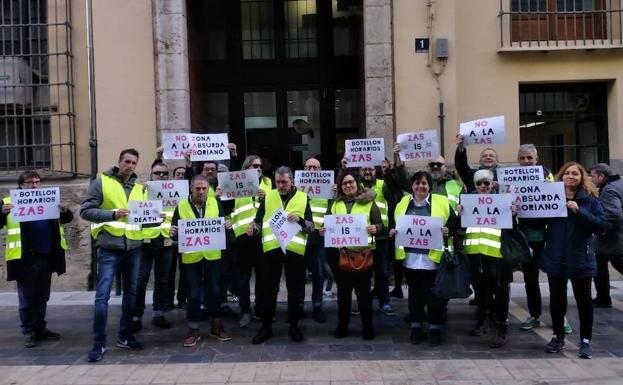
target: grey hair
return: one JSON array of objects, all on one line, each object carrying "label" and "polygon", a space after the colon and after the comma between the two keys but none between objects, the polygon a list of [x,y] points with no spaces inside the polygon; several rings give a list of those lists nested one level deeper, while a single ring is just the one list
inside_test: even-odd
[{"label": "grey hair", "polygon": [[292,169],[287,166],[280,166],[275,172],[276,175],[283,175],[287,174],[292,181],[294,179]]},{"label": "grey hair", "polygon": [[591,171],[596,173],[608,177],[612,176],[613,174],[612,170],[608,164],[602,163],[598,163],[590,168],[589,172]]},{"label": "grey hair", "polygon": [[531,153],[535,155],[536,156],[538,156],[538,154],[536,146],[533,144],[523,144],[519,146],[518,152],[518,156],[523,153]]},{"label": "grey hair", "polygon": [[252,162],[258,159],[261,161],[261,159],[259,156],[255,155],[248,155],[244,160],[244,161],[241,168],[243,170],[245,170],[251,167]]}]

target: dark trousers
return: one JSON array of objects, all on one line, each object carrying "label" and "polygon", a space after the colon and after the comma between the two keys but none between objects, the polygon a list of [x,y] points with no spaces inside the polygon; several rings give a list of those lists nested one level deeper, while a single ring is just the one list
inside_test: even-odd
[{"label": "dark trousers", "polygon": [[[577,305],[580,323],[580,339],[592,339],[593,314],[593,306],[591,298],[591,277],[585,277],[581,278],[570,278],[575,299]],[[548,275],[548,279],[550,292],[550,309],[553,331],[556,336],[564,339],[564,320],[567,310],[567,288],[568,278],[561,278]]]},{"label": "dark trousers", "polygon": [[250,285],[250,281],[253,270],[255,270],[255,314],[261,315],[262,284],[260,261],[262,254],[262,246],[260,236],[254,236],[250,237],[242,233],[233,243],[232,250],[234,261],[234,266],[233,279],[235,283],[235,293],[239,300],[240,314],[251,313]]},{"label": "dark trousers", "polygon": [[197,323],[201,321],[203,317],[203,313],[201,309],[202,300],[204,300],[207,310],[207,315],[213,317],[219,317],[220,293],[219,286],[221,269],[220,264],[220,260],[206,260],[205,258],[200,261],[195,263],[182,265],[182,272],[186,284],[188,297],[187,308],[187,320],[191,323]]},{"label": "dark trousers", "polygon": [[539,281],[539,269],[538,265],[544,246],[544,242],[530,242],[529,244],[533,251],[533,259],[529,262],[521,264],[524,280],[528,306],[530,316],[539,319],[541,315],[542,302]]},{"label": "dark trousers", "polygon": [[426,321],[431,325],[441,325],[443,322],[443,314],[445,305],[445,301],[435,296],[431,291],[437,274],[437,270],[430,270],[412,269],[404,268],[404,272],[408,287],[408,298],[409,310],[411,322],[422,323]]},{"label": "dark trousers", "polygon": [[475,292],[475,298],[477,305],[477,320],[482,323],[486,320],[488,311],[493,310],[496,322],[504,323],[507,322],[510,297],[510,282],[512,282],[512,267],[499,258],[495,258],[478,254],[476,255],[469,255],[472,280],[472,285]]},{"label": "dark trousers", "polygon": [[339,253],[337,249],[333,248],[328,249],[326,254],[329,265],[334,275],[337,288],[338,312],[338,321],[340,325],[348,326],[350,320],[350,316],[352,300],[352,293],[354,289],[356,295],[363,328],[369,330],[373,328],[373,314],[372,305],[373,299],[370,290],[373,269],[365,272],[354,273],[350,272],[346,272],[339,269]]},{"label": "dark trousers", "polygon": [[232,288],[234,271],[234,259],[232,253],[228,250],[222,250],[221,265],[220,281],[219,285],[220,291],[220,304],[227,304],[228,300],[227,293],[228,295],[228,291],[234,292],[234,290],[229,290]]},{"label": "dark trousers", "polygon": [[[306,248],[305,257],[305,261],[306,269],[312,274],[312,293],[311,297],[312,301],[312,307],[321,306],[323,302],[324,270],[323,262],[325,258],[324,254],[325,250],[324,245],[320,244],[312,244],[308,243]],[[303,306],[305,293],[303,291],[300,301],[302,307]]]},{"label": "dark trousers", "polygon": [[[168,305],[167,293],[169,292],[169,274],[174,251],[172,247],[159,247],[155,248],[144,244],[143,248],[136,292],[136,304],[134,316],[139,318],[143,316],[145,308],[145,299],[146,291],[153,264],[154,272],[153,310],[155,316],[162,316]],[[171,285],[174,286],[175,282],[174,280]]]},{"label": "dark trousers", "polygon": [[373,251],[374,261],[374,290],[378,300],[380,307],[390,303],[389,286],[389,268],[388,259],[390,243],[388,239],[381,240],[377,240],[375,250]]},{"label": "dark trousers", "polygon": [[262,316],[262,323],[265,328],[271,328],[273,317],[275,313],[278,293],[282,270],[285,270],[285,278],[287,291],[288,311],[288,321],[291,326],[296,326],[298,321],[300,307],[299,302],[301,293],[304,292],[305,284],[305,268],[304,257],[290,251],[285,254],[278,248],[263,254],[261,258],[263,285]]},{"label": "dark trousers", "polygon": [[[168,278],[169,286],[168,284],[167,303],[167,307],[173,307],[175,297],[177,300],[178,304],[182,304],[186,303],[186,299],[187,297],[185,293],[186,289],[182,273],[181,272],[182,267],[181,258],[181,254],[177,250],[177,246],[173,246],[174,250],[172,255],[170,268]],[[180,272],[179,277],[179,281],[177,287],[177,296],[176,293],[175,286],[177,273],[178,269]]]},{"label": "dark trousers", "polygon": [[615,269],[620,273],[623,274],[623,254],[616,255],[596,255],[597,263],[597,275],[594,279],[596,291],[596,297],[599,302],[606,303],[611,303],[610,290],[609,273],[608,262],[610,262]]},{"label": "dark trousers", "polygon": [[50,295],[50,289],[52,272],[50,270],[49,263],[50,255],[33,255],[33,261],[27,274],[17,280],[17,286],[19,305],[19,313],[21,324],[22,333],[25,334],[41,332],[46,328],[47,324],[45,320],[47,305]]}]

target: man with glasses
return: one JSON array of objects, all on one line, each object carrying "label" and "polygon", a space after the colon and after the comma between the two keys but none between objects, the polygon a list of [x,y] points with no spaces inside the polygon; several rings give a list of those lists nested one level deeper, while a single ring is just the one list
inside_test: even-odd
[{"label": "man with glasses", "polygon": [[[467,158],[467,152],[463,142],[463,136],[459,134],[456,137],[457,147],[454,160],[456,169],[465,186],[468,193],[473,193],[476,189],[473,181],[473,177],[477,170],[470,167]],[[494,175],[496,179],[495,171],[498,165],[498,155],[495,149],[489,148],[485,148],[480,154],[478,170],[484,169],[492,171]],[[493,184],[493,188],[497,191],[497,181],[494,179]]]},{"label": "man with glasses", "polygon": [[448,170],[444,157],[438,156],[428,164],[428,170],[432,177],[433,184],[431,187],[431,193],[447,196],[451,207],[456,211],[460,195],[464,190],[464,186],[458,181],[454,179]]},{"label": "man with glasses", "polygon": [[[60,334],[47,329],[46,314],[47,303],[49,299],[52,273],[59,275],[65,273],[65,251],[67,247],[62,224],[68,223],[73,219],[73,215],[64,203],[60,205],[60,218],[25,222],[16,222],[11,213],[13,206],[9,196],[3,198],[0,219],[0,227],[6,227],[7,232],[5,253],[7,276],[8,281],[16,280],[17,286],[21,327],[24,338],[24,347],[29,348],[35,347],[41,340],[60,340]],[[25,171],[18,176],[18,189],[36,189],[41,187],[39,174],[34,171]]]},{"label": "man with glasses", "polygon": [[[141,320],[145,309],[145,300],[146,290],[153,264],[154,274],[153,309],[152,325],[164,329],[171,328],[171,323],[163,316],[168,306],[167,294],[169,290],[169,272],[174,254],[173,243],[169,235],[173,209],[164,209],[166,216],[164,221],[160,224],[146,224],[142,226],[143,241],[141,261],[136,292],[136,305],[132,325],[132,334],[142,329],[142,324]],[[169,180],[169,167],[160,160],[156,160],[152,163],[150,181],[160,181]],[[145,200],[148,194],[145,190]],[[170,284],[174,285],[174,281]]]}]

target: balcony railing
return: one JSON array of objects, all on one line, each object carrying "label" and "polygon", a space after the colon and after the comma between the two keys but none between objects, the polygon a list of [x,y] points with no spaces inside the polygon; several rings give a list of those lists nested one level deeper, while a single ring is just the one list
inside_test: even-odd
[{"label": "balcony railing", "polygon": [[499,22],[500,26],[500,52],[517,51],[539,51],[585,49],[623,48],[623,36],[622,25],[623,19],[622,0],[567,1],[555,0],[500,0]]}]

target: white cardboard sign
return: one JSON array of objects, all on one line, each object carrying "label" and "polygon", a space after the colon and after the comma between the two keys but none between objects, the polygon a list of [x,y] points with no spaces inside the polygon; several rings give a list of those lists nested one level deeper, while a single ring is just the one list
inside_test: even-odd
[{"label": "white cardboard sign", "polygon": [[190,134],[186,133],[165,133],[162,138],[163,156],[164,160],[175,159],[184,159],[184,152],[190,148]]},{"label": "white cardboard sign", "polygon": [[222,216],[217,218],[203,218],[184,220],[180,219],[178,222],[178,250],[180,253],[213,250],[222,250],[226,249],[226,232],[224,224],[225,220]]},{"label": "white cardboard sign", "polygon": [[60,212],[59,206],[60,202],[60,191],[58,187],[49,187],[47,188],[23,189],[14,189],[10,190],[10,197],[12,206],[11,213],[12,219],[16,222],[25,222],[60,218]]},{"label": "white cardboard sign", "polygon": [[187,180],[169,180],[165,181],[148,181],[147,186],[148,198],[151,200],[161,200],[163,208],[175,208],[183,200],[189,196],[189,185]]},{"label": "white cardboard sign", "polygon": [[380,165],[385,158],[384,143],[384,138],[367,138],[363,139],[345,140],[345,157],[347,160],[348,167],[372,167]]},{"label": "white cardboard sign", "polygon": [[301,226],[297,223],[287,221],[287,213],[282,208],[278,208],[274,213],[269,219],[269,225],[279,244],[283,252],[286,253],[286,248],[288,244],[301,229]]},{"label": "white cardboard sign", "polygon": [[324,226],[326,229],[324,240],[325,247],[339,248],[353,246],[368,246],[367,219],[365,215],[359,214],[352,215],[348,214],[344,215],[326,215],[324,218]]},{"label": "white cardboard sign", "polygon": [[462,207],[461,218],[461,227],[484,227],[504,229],[512,229],[512,194],[461,194],[460,199],[460,203]]},{"label": "white cardboard sign", "polygon": [[223,133],[221,134],[190,134],[190,139],[191,161],[223,160],[231,159],[228,147],[229,140],[228,139],[228,134]]},{"label": "white cardboard sign", "polygon": [[230,200],[238,198],[258,196],[259,192],[259,183],[258,174],[255,169],[246,170],[229,172],[219,172],[217,176],[218,180],[218,185],[221,189],[223,193],[220,199],[223,200]]},{"label": "white cardboard sign", "polygon": [[400,159],[403,161],[411,160],[424,161],[429,161],[435,159],[439,154],[439,147],[437,139],[437,134],[436,130],[429,130],[425,131],[407,133],[398,135],[397,142],[400,146]]},{"label": "white cardboard sign", "polygon": [[510,185],[510,189],[513,195],[513,203],[517,205],[519,210],[517,216],[520,218],[540,218],[567,217],[568,213],[567,211],[565,191],[563,182],[537,182],[529,185]]},{"label": "white cardboard sign", "polygon": [[160,216],[163,210],[162,201],[160,200],[147,200],[145,201],[129,201],[129,208],[128,223],[135,225],[160,223],[164,220]]},{"label": "white cardboard sign", "polygon": [[310,198],[325,198],[329,199],[333,198],[334,171],[318,170],[319,171],[296,170],[295,173],[295,186],[301,191],[307,193]]},{"label": "white cardboard sign", "polygon": [[442,250],[444,246],[443,237],[441,230],[443,226],[442,219],[437,217],[409,215],[404,215],[396,218],[396,228],[397,232],[395,241],[397,246],[420,249],[433,249]]},{"label": "white cardboard sign", "polygon": [[463,123],[460,124],[460,133],[463,138],[463,143],[465,146],[472,145],[484,145],[488,146],[493,145],[501,145],[505,143],[505,120],[504,116],[497,116],[493,117],[483,118]]},{"label": "white cardboard sign", "polygon": [[496,169],[497,179],[500,184],[534,183],[544,181],[543,167],[539,165],[537,166],[528,166],[508,167],[498,168]]}]

